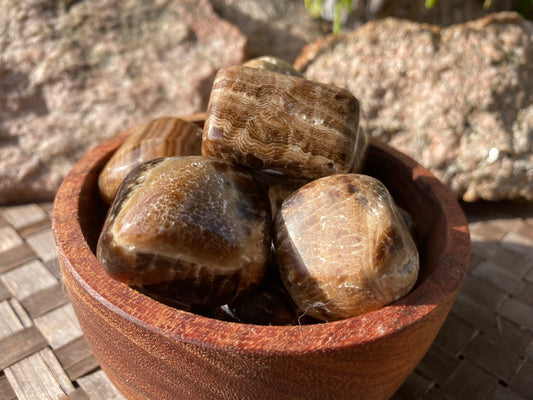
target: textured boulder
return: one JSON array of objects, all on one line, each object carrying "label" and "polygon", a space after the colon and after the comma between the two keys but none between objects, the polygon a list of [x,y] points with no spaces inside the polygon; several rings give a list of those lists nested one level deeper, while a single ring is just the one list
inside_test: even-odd
[{"label": "textured boulder", "polygon": [[368,134],[381,139],[411,156],[434,172],[460,198],[466,201],[485,200],[522,200],[533,201],[533,23],[525,20],[515,13],[499,13],[474,21],[445,28],[390,18],[369,22],[357,30],[319,40],[305,48],[294,64],[306,77],[348,89],[361,101],[361,124]]},{"label": "textured boulder", "polygon": [[24,1],[0,0],[0,173],[0,202],[32,201],[52,198],[62,179],[76,161],[90,148],[123,130],[163,115],[177,116],[206,109],[214,74],[221,67],[243,62],[246,56],[246,39],[239,29],[216,14],[208,1],[179,0],[160,2],[148,2],[109,0],[83,1],[32,0]]}]

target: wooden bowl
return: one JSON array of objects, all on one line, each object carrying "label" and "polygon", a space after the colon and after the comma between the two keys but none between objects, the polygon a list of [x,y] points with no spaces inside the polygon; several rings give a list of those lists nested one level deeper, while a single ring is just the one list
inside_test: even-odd
[{"label": "wooden bowl", "polygon": [[468,227],[462,211],[452,195],[430,172],[408,157],[377,141],[370,141],[365,172],[383,181],[399,205],[412,214],[415,240],[421,256],[421,271],[416,285],[410,294],[389,306],[361,316],[336,322],[296,326],[264,326],[220,321],[173,308],[158,302],[109,277],[95,256],[96,243],[107,211],[98,194],[97,177],[105,163],[125,138],[123,134],[93,149],[77,163],[61,185],[54,203],[53,229],[65,284],[83,332],[96,358],[110,379],[128,399],[385,399],[390,397],[417,365],[428,349],[445,319],[455,298],[469,263],[470,245]]}]

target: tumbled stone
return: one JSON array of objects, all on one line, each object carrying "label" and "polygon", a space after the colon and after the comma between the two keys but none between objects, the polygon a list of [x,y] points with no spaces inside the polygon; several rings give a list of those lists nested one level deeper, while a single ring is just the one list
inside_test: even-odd
[{"label": "tumbled stone", "polygon": [[174,156],[201,155],[202,130],[196,125],[180,118],[162,117],[153,120],[146,124],[132,129],[128,137],[113,155],[99,175],[99,188],[101,196],[107,203],[111,203],[122,180],[133,168],[142,163],[156,158]]},{"label": "tumbled stone", "polygon": [[301,312],[294,303],[290,297],[281,280],[276,266],[272,265],[268,269],[265,277],[259,286],[249,293],[239,298],[227,306],[226,312],[238,322],[258,324],[261,325],[287,325],[306,324],[316,322]]},{"label": "tumbled stone", "polygon": [[247,67],[254,68],[271,71],[294,76],[303,77],[303,75],[298,71],[289,63],[279,58],[271,56],[263,56],[254,58],[244,63],[243,66]]},{"label": "tumbled stone", "polygon": [[415,284],[419,268],[418,252],[414,241],[399,211],[384,185],[376,179],[369,176],[356,174],[338,174],[318,179],[302,187],[286,199],[276,216],[274,226],[275,251],[282,280],[292,298],[302,312],[317,319],[329,321],[352,317],[381,308],[407,294]]},{"label": "tumbled stone", "polygon": [[268,194],[270,202],[272,215],[274,217],[283,204],[284,200],[288,197],[294,192],[309,182],[309,180],[293,179],[283,179],[276,182],[271,183],[268,187]]},{"label": "tumbled stone", "polygon": [[361,173],[364,167],[367,155],[368,141],[368,137],[364,130],[360,126],[355,146],[355,159],[352,168],[350,172],[355,173]]},{"label": "tumbled stone", "polygon": [[112,277],[130,285],[151,288],[177,300],[192,304],[214,305],[227,303],[259,283],[264,275],[271,248],[271,218],[266,195],[248,171],[225,160],[196,156],[155,159],[142,164],[131,171],[121,185],[108,215],[97,246],[97,254],[105,269]]},{"label": "tumbled stone", "polygon": [[277,171],[292,177],[312,179],[337,173],[349,172],[354,163],[358,130],[359,106],[357,99],[346,90],[297,77],[241,66],[222,68],[217,74],[211,94],[203,135],[202,154],[224,158],[253,169],[264,169]]}]

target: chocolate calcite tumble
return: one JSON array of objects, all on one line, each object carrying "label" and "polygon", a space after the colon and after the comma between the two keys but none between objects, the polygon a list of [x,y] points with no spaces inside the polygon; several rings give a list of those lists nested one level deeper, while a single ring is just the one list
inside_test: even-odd
[{"label": "chocolate calcite tumble", "polygon": [[366,160],[367,151],[368,145],[368,137],[365,131],[359,126],[359,131],[357,136],[357,140],[355,146],[355,151],[356,157],[352,166],[351,173],[361,173],[364,167]]},{"label": "chocolate calcite tumble", "polygon": [[303,77],[303,75],[298,71],[289,63],[283,60],[276,57],[270,56],[263,56],[254,58],[244,63],[243,66],[247,67],[260,69],[294,76]]},{"label": "chocolate calcite tumble", "polygon": [[416,246],[393,200],[384,185],[376,179],[369,176],[356,174],[339,174],[318,179],[302,187],[286,199],[275,218],[274,227],[276,256],[284,285],[299,308],[309,316],[326,321],[348,318],[381,308],[407,294],[415,284],[419,268],[419,259]]},{"label": "chocolate calcite tumble", "polygon": [[121,185],[108,215],[98,242],[97,255],[107,272],[115,278],[129,285],[148,288],[185,303],[203,305],[218,305],[232,301],[240,294],[256,286],[263,278],[271,249],[271,218],[267,196],[248,171],[225,160],[198,156],[158,158],[140,165],[129,173]]},{"label": "chocolate calcite tumble", "polygon": [[202,143],[202,154],[227,159],[254,169],[274,170],[296,178],[313,179],[328,175],[350,172],[356,158],[354,144],[358,141],[359,105],[357,99],[345,89],[275,72],[242,66],[234,66],[220,69],[216,76],[209,102]]},{"label": "chocolate calcite tumble", "polygon": [[290,179],[289,177],[288,179],[280,180],[268,186],[268,190],[267,190],[270,202],[272,215],[275,216],[277,212],[281,207],[285,199],[295,191],[309,182],[308,180]]},{"label": "chocolate calcite tumble", "polygon": [[129,136],[106,164],[99,177],[99,188],[102,198],[110,205],[120,184],[129,171],[139,164],[157,158],[171,156],[201,155],[202,130],[194,124],[179,118],[167,117],[162,117],[150,121],[148,124],[133,128]]},{"label": "chocolate calcite tumble", "polygon": [[265,277],[258,287],[244,296],[239,297],[236,301],[228,305],[229,314],[239,322],[263,325],[290,325],[316,323],[317,321],[310,318],[302,313],[294,303],[290,297],[280,278],[277,266],[275,264],[268,267]]}]

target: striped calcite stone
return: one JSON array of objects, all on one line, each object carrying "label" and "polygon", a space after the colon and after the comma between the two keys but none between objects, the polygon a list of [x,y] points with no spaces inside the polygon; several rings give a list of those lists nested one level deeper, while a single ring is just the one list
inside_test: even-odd
[{"label": "striped calcite stone", "polygon": [[192,123],[179,118],[169,117],[162,117],[153,120],[144,125],[134,128],[128,137],[109,160],[99,176],[99,188],[101,196],[107,204],[111,203],[120,184],[129,171],[139,164],[159,157],[195,155],[201,155],[202,129]]},{"label": "striped calcite stone", "polygon": [[352,317],[381,308],[407,294],[415,284],[419,269],[419,259],[417,247],[392,197],[380,181],[370,176],[358,174],[339,174],[314,180],[296,191],[285,200],[276,216],[274,224],[274,237],[276,257],[283,282],[295,303],[307,315],[322,320],[330,321]]},{"label": "striped calcite stone", "polygon": [[242,66],[233,66],[219,70],[215,78],[209,102],[202,142],[202,154],[227,159],[254,169],[274,170],[293,177],[311,179],[333,174],[349,172],[354,165],[359,119],[359,104],[357,99],[345,89],[275,72]]},{"label": "striped calcite stone", "polygon": [[271,249],[271,230],[272,219],[266,194],[246,169],[221,159],[197,156],[159,158],[139,165],[128,174],[121,185],[107,217],[97,245],[97,255],[105,269],[112,277],[129,285],[150,289],[185,303],[209,306],[227,303],[259,283],[264,275]]},{"label": "striped calcite stone", "polygon": [[[286,177],[285,178],[269,173],[255,173],[254,176],[260,183],[264,183],[267,189],[271,205],[272,216],[274,216],[281,207],[284,200],[295,191],[309,182],[309,180]],[[364,164],[366,160],[366,152],[368,145],[368,139],[365,133],[359,128],[360,131],[357,137],[358,139],[356,143],[355,159],[352,168],[351,173],[361,173],[364,167]],[[264,178],[265,175],[271,178],[268,180]]]},{"label": "striped calcite stone", "polygon": [[368,143],[368,137],[360,125],[355,146],[355,157],[354,162],[352,166],[351,173],[360,173],[363,171],[367,153]]}]

